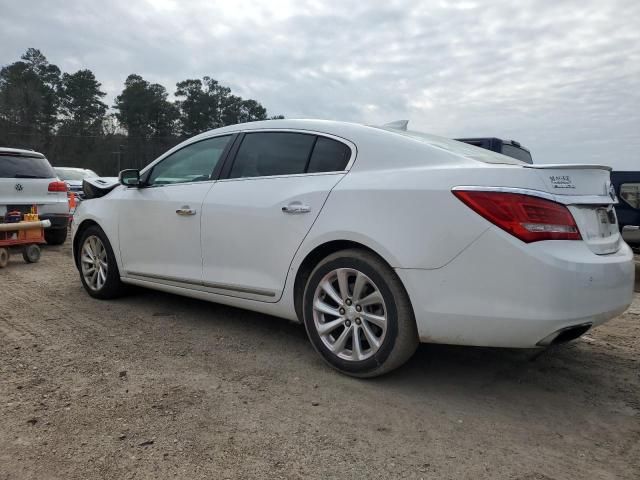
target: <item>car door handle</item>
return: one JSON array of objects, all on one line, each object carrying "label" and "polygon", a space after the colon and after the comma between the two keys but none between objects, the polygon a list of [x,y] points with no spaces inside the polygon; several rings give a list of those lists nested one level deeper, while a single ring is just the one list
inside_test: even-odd
[{"label": "car door handle", "polygon": [[308,213],[312,210],[311,209],[308,205],[304,205],[299,203],[293,203],[282,207],[282,212],[292,214],[297,214]]},{"label": "car door handle", "polygon": [[176,214],[183,216],[191,216],[196,214],[196,210],[192,209],[187,206],[183,206],[182,208],[176,210]]}]

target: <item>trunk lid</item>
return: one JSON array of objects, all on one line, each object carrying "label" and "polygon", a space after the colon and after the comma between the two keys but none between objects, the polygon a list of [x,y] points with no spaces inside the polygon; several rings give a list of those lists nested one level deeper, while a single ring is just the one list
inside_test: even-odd
[{"label": "trunk lid", "polygon": [[614,205],[618,203],[610,178],[611,167],[599,165],[539,165],[525,165],[524,168],[534,169],[544,184],[548,193],[552,194],[557,202],[565,204],[574,217],[584,241],[593,252],[600,255],[614,253],[619,249],[621,240]]}]

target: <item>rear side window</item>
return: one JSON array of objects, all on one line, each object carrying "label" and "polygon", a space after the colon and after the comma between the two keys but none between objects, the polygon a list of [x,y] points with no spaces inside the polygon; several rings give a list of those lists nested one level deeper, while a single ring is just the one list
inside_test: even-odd
[{"label": "rear side window", "polygon": [[307,171],[308,173],[321,172],[344,171],[351,155],[350,148],[340,142],[324,137],[318,137],[317,141],[313,150]]},{"label": "rear side window", "polygon": [[56,174],[46,158],[42,157],[38,157],[10,155],[0,153],[0,178],[55,178]]},{"label": "rear side window", "polygon": [[297,174],[304,173],[316,137],[312,135],[286,132],[260,132],[246,134],[238,150],[229,178],[243,178],[264,176]]}]

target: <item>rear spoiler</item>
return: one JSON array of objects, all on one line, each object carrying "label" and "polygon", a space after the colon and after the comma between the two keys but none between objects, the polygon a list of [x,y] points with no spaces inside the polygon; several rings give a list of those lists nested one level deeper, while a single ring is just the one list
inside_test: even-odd
[{"label": "rear spoiler", "polygon": [[612,167],[604,165],[592,164],[527,164],[522,166],[525,168],[544,169],[565,169],[569,170],[574,169],[599,169],[603,170],[612,171]]}]

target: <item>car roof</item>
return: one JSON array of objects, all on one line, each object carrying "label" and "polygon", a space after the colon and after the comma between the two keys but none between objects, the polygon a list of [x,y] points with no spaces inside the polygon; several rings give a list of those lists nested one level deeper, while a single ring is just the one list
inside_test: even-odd
[{"label": "car roof", "polygon": [[32,150],[12,148],[6,147],[0,147],[0,154],[12,154],[17,156],[21,156],[41,158],[46,158],[43,154]]}]

